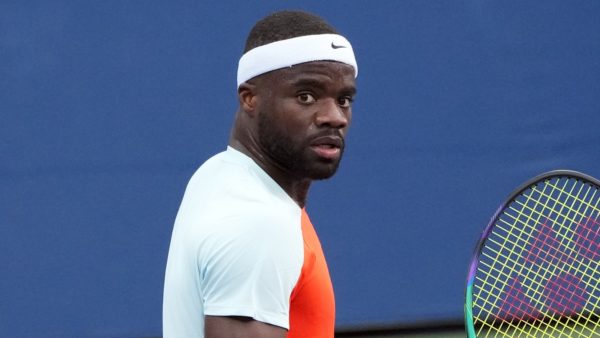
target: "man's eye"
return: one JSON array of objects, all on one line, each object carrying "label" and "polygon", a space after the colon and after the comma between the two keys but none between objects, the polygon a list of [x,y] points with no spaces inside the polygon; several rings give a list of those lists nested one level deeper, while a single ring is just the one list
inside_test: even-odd
[{"label": "man's eye", "polygon": [[346,108],[350,107],[353,101],[353,98],[349,97],[341,97],[340,99],[339,97],[338,103],[342,108]]},{"label": "man's eye", "polygon": [[303,94],[299,94],[298,97],[297,96],[299,102],[305,104],[314,103],[316,100],[313,95],[306,93],[301,93]]}]

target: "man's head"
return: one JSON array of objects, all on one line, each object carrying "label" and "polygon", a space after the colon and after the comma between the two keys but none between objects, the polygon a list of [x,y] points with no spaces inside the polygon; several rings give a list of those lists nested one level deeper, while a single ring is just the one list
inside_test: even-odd
[{"label": "man's head", "polygon": [[247,38],[244,53],[249,51],[254,48],[274,42],[301,36],[324,34],[339,34],[335,29],[321,18],[315,15],[306,12],[298,11],[280,11],[272,14],[258,21],[251,30]]},{"label": "man's head", "polygon": [[238,117],[238,127],[242,127],[247,135],[237,138],[264,167],[271,168],[295,179],[323,179],[332,176],[336,171],[344,149],[344,138],[351,119],[351,103],[355,93],[356,62],[350,43],[321,18],[305,12],[286,11],[273,14],[259,21],[249,34],[244,54],[240,60],[238,71],[238,91],[242,118]]}]

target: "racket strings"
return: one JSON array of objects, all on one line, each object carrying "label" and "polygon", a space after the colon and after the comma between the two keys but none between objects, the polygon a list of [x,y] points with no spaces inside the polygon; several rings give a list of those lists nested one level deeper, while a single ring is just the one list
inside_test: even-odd
[{"label": "racket strings", "polygon": [[[513,283],[510,287],[514,290],[518,290],[514,296],[514,292],[509,291],[505,292],[506,297],[510,297],[511,292],[512,293],[514,298],[518,300],[519,302],[517,306],[519,307],[517,308],[523,309],[523,305],[521,305],[525,302],[519,299],[519,293],[522,293],[521,288],[521,286],[518,279],[512,279],[518,283]],[[529,308],[525,308],[523,314],[518,314],[517,312],[516,316],[520,316],[522,317],[527,313],[532,314],[530,313],[535,313],[533,309],[533,305],[529,304],[528,305]],[[509,301],[512,302],[511,305],[512,307],[514,303],[514,301]]]},{"label": "racket strings", "polygon": [[[562,242],[558,242],[559,237],[554,232],[552,227],[548,227],[547,221],[541,224],[542,229],[538,229],[538,234],[531,246],[525,260],[532,264],[535,259],[543,258],[549,264],[562,264],[555,267],[561,267],[566,265],[567,269],[562,269],[561,274],[553,270],[543,290],[543,295],[550,303],[543,304],[549,309],[550,313],[558,317],[566,315],[566,310],[575,311],[580,309],[589,295],[581,285],[582,281],[575,277],[573,270],[581,270],[573,265],[568,255],[573,254],[566,251],[565,248],[572,249],[566,246],[565,239],[570,240],[575,232],[571,232],[571,236],[562,238]],[[571,205],[564,203],[558,213],[564,213],[565,207],[577,212]],[[544,246],[544,250],[534,251]],[[567,290],[563,287],[565,284],[569,286]],[[541,287],[542,284],[538,283],[537,288]],[[572,218],[573,223],[578,221]],[[549,274],[546,270],[543,274]],[[549,313],[545,313],[546,319]]]},{"label": "racket strings", "polygon": [[[488,297],[495,296],[493,306],[495,308],[499,307],[501,313],[506,312],[512,316],[521,320],[525,317],[530,317],[535,318],[538,312],[535,309],[535,304],[531,304],[529,298],[522,297],[522,284],[518,277],[511,279],[515,272],[519,275],[523,275],[526,266],[523,264],[515,265],[508,265],[508,271],[505,269],[499,269],[500,273],[505,274],[504,280],[509,280],[509,286],[504,298],[497,297],[497,294],[502,294],[503,287],[494,286],[497,288],[496,293],[489,293]],[[520,256],[514,252],[518,249],[522,251],[525,245],[516,243],[509,238],[519,238],[521,234],[515,234],[516,228],[512,227],[507,228],[502,230],[508,234],[501,237],[507,239],[511,245],[506,246],[505,244],[493,240],[501,250],[497,254],[508,261],[513,260],[515,255]],[[530,224],[535,213],[524,213],[513,208],[512,210],[516,211],[517,216],[512,216],[515,220],[525,224]],[[522,328],[514,325],[513,321],[502,318],[502,316],[495,316],[492,321],[492,325],[498,325],[497,321],[504,321],[508,328],[519,329],[523,332]],[[500,261],[488,255],[493,263],[490,271],[498,270],[496,266]],[[525,204],[529,204],[532,199],[532,195],[527,195]],[[488,311],[487,318],[484,319],[486,323],[490,321],[489,317],[492,313]],[[539,222],[540,213],[534,221],[535,223]],[[507,255],[501,254],[509,248]],[[529,239],[525,238],[523,243],[527,243]],[[539,199],[534,202],[540,204]],[[501,305],[496,304],[500,301]],[[497,282],[502,280],[498,278]],[[518,267],[518,271],[514,270]],[[549,195],[549,193],[544,194]]]},{"label": "racket strings", "polygon": [[[544,234],[543,244],[550,243],[550,247],[558,248],[555,252],[551,254],[553,262],[559,270],[551,275],[544,290],[544,296],[547,301],[546,305],[550,311],[558,316],[567,316],[569,320],[573,314],[581,312],[589,300],[593,304],[598,304],[598,297],[591,294],[587,291],[594,278],[593,274],[597,269],[597,262],[589,255],[590,251],[581,246],[582,229],[586,230],[592,217],[588,217],[592,208],[596,218],[598,214],[598,207],[585,202],[594,198],[597,191],[588,186],[584,196],[580,198],[584,185],[580,185],[579,191],[575,194],[568,192],[568,197],[572,199],[571,203],[562,203],[558,215],[565,214],[564,208],[568,209],[565,219],[577,226],[574,232],[571,227],[564,227],[565,222],[558,220],[561,227],[557,232],[551,227],[539,232]],[[562,240],[558,245],[554,243],[558,237]],[[588,197],[589,191],[593,191],[592,196]],[[589,265],[595,263],[594,268]],[[573,208],[576,204],[579,208]],[[562,233],[566,229],[570,231]],[[568,216],[574,214],[573,218]],[[584,235],[591,233],[587,231]],[[532,247],[536,246],[535,242]]]},{"label": "racket strings", "polygon": [[[592,277],[585,271],[589,269],[589,264],[586,265],[585,260],[573,258],[581,255],[580,241],[581,235],[577,231],[555,232],[553,225],[545,221],[537,233],[525,259],[527,263],[535,263],[542,259],[544,264],[555,267],[554,271],[548,272],[547,268],[543,273],[552,276],[544,290],[548,293],[545,298],[551,300],[551,304],[546,304],[551,311],[560,315],[567,315],[566,310],[573,309],[580,310],[581,304],[588,296],[581,281],[573,275],[578,273],[586,277]],[[583,198],[575,198],[581,195],[582,185],[577,193],[561,191],[574,198],[571,204],[562,203],[558,214],[567,214],[566,220],[578,225],[576,230],[583,229],[581,220],[589,211],[589,205],[580,202],[585,201],[590,190],[589,188]],[[572,208],[577,203],[585,208],[584,210]],[[574,290],[564,290],[563,285],[569,285]],[[574,217],[567,217],[573,212]],[[559,229],[566,230],[566,226]],[[557,185],[552,187],[558,189]],[[570,210],[565,212],[565,208]],[[535,267],[539,265],[531,265]]]},{"label": "racket strings", "polygon": [[[555,287],[553,287],[550,281],[546,283],[540,278],[531,279],[533,285],[530,286],[535,294],[528,294],[533,301],[533,305],[524,295],[521,279],[515,277],[510,279],[511,273],[500,272],[496,277],[502,277],[510,281],[506,290],[495,284],[487,284],[492,285],[491,290],[488,288],[489,296],[496,294],[503,294],[509,299],[499,297],[494,299],[498,301],[503,298],[505,306],[501,306],[501,312],[509,313],[518,320],[523,320],[541,317],[546,319],[553,316],[552,312],[557,313],[559,315],[566,315],[560,312],[555,305],[544,303],[541,299],[550,299],[550,296],[557,297],[561,295],[565,299],[560,302],[567,302],[566,308],[574,308],[577,304],[581,304],[587,296],[585,293],[585,286],[581,286],[581,282],[569,284],[577,290],[568,290],[563,287],[565,282],[554,282]],[[495,321],[490,322],[489,317],[485,317],[486,319],[479,318],[482,322],[487,323],[491,326],[498,325]],[[542,312],[538,310],[541,306],[547,306],[553,311],[549,312]],[[484,305],[495,307],[500,306],[496,303],[493,303],[486,299]],[[555,295],[549,295],[540,291],[541,288],[552,291],[554,290]],[[522,272],[528,274],[529,269],[523,269]],[[593,308],[597,308],[597,297]],[[477,277],[478,282],[483,281],[480,277]],[[566,275],[566,281],[568,281],[570,275]],[[510,324],[511,322],[507,319],[509,326],[515,326]],[[491,311],[486,314],[490,315]],[[491,266],[487,265],[488,269]],[[506,303],[509,307],[507,309]]]},{"label": "racket strings", "polygon": [[[506,305],[502,306],[504,311],[512,310],[514,316],[521,317],[527,314],[533,314],[533,306],[523,297],[517,295],[522,292],[520,280],[514,279],[509,287],[508,292],[504,300],[509,302],[503,304],[510,304],[510,308],[506,309]],[[493,280],[497,281],[493,285],[491,290],[487,293],[486,301],[493,309],[501,306],[496,303],[502,299],[497,295],[502,293],[503,287],[498,286],[501,280],[508,280],[515,272],[515,266],[519,269],[518,273],[523,273],[524,264],[518,265],[506,266],[502,269],[498,269],[497,265],[501,262],[486,253],[486,255],[492,261],[492,265],[489,271],[497,271],[501,274],[507,275]],[[512,245],[506,246],[502,243],[495,241],[492,236],[490,239],[497,244],[500,249],[497,253],[505,259],[509,261],[513,259],[516,249],[522,249],[522,245],[515,245],[514,241]],[[488,311],[482,322],[488,324],[493,327],[503,324],[508,329],[523,329],[518,326],[514,325],[512,321],[504,320],[504,323],[497,321],[502,321],[502,317],[495,316],[490,320],[492,311]],[[514,228],[508,227],[508,229],[503,229],[507,234],[501,237],[509,239],[512,238],[520,238],[513,233]],[[530,223],[532,214],[526,216],[525,224]],[[518,212],[519,218],[523,217],[523,213]],[[531,199],[531,195],[525,197],[527,200]],[[490,303],[490,297],[493,297],[493,301]],[[506,255],[502,252],[507,251]],[[510,250],[506,250],[507,246]]]},{"label": "racket strings", "polygon": [[539,188],[535,186],[509,206],[499,217],[494,231],[488,238],[488,243],[482,252],[475,282],[473,301],[473,317],[479,329],[478,336],[487,332],[494,336],[500,334],[537,337],[541,334],[550,337],[557,334],[569,337],[575,332],[583,336],[591,335],[598,327],[597,319],[590,328],[588,323],[597,317],[600,299],[597,291],[591,293],[586,290],[598,290],[598,267],[600,230],[597,190],[592,186],[568,180],[547,181]]},{"label": "racket strings", "polygon": [[[535,248],[535,243],[534,246]],[[580,300],[579,302],[581,302]],[[567,276],[568,276],[568,275],[567,274]]]}]

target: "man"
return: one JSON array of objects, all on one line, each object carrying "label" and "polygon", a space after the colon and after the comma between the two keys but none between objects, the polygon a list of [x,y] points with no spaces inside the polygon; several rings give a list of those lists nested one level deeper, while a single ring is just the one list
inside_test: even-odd
[{"label": "man", "polygon": [[227,150],[214,156],[203,164],[190,180],[175,222],[166,271],[163,312],[163,337],[263,337],[334,337],[335,308],[333,291],[328,270],[318,238],[304,209],[310,184],[314,180],[329,178],[335,173],[344,150],[344,140],[351,118],[351,105],[355,92],[356,63],[350,43],[319,17],[304,12],[284,11],[270,15],[258,22],[250,32],[238,68],[238,93],[239,105]]}]

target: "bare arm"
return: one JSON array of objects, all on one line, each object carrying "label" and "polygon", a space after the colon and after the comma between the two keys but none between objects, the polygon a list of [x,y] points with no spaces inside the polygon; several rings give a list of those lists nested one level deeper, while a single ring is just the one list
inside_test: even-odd
[{"label": "bare arm", "polygon": [[248,317],[209,316],[205,316],[205,338],[285,338],[287,334],[287,329],[269,324],[254,320]]}]

